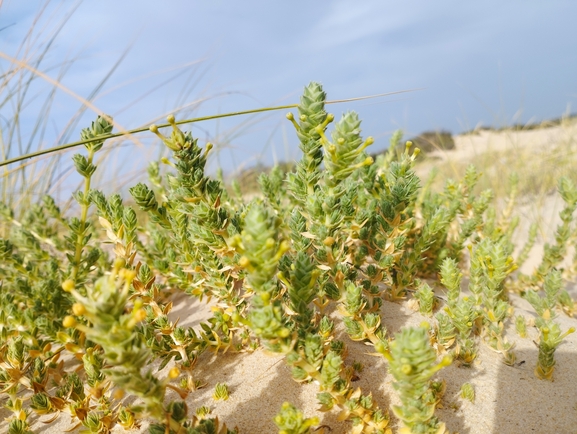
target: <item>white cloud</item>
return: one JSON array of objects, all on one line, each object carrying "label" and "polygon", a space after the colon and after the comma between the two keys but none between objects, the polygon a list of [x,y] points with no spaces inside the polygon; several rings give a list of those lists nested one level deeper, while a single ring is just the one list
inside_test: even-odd
[{"label": "white cloud", "polygon": [[[577,93],[573,78],[577,69],[576,61],[566,54],[576,51],[577,29],[570,25],[571,7],[528,6],[524,1],[470,3],[454,0],[443,2],[363,0],[334,0],[323,2],[296,0],[292,2],[172,0],[168,3],[131,0],[84,1],[55,44],[50,63],[54,64],[82,49],[83,57],[67,75],[65,83],[82,95],[89,92],[131,41],[135,43],[125,62],[114,75],[105,90],[135,77],[207,57],[210,70],[203,78],[193,74],[191,81],[200,80],[188,100],[222,91],[240,91],[245,93],[211,101],[202,107],[203,114],[248,108],[276,102],[287,95],[295,102],[303,85],[312,80],[322,81],[331,97],[341,98],[425,86],[428,91],[404,97],[405,105],[367,106],[365,123],[372,134],[392,128],[382,117],[399,119],[403,113],[391,114],[392,109],[407,109],[408,119],[414,130],[427,129],[432,122],[454,129],[458,128],[455,118],[460,115],[456,101],[470,101],[464,104],[471,118],[483,116],[483,110],[456,83],[481,95],[496,95],[498,73],[509,86],[502,98],[517,101],[514,85],[522,75],[530,86],[537,87],[540,77],[547,77],[549,97],[527,88],[527,101],[533,93],[536,102],[525,110],[529,116],[541,113],[567,95]],[[186,81],[184,77],[149,95],[121,116],[129,122],[139,124],[172,108],[183,94]],[[2,32],[3,51],[14,51],[20,35],[25,31],[41,1],[4,0],[0,24],[17,21],[18,25]],[[170,76],[162,75],[121,89],[97,102],[108,110],[118,110]],[[255,138],[235,138],[233,145],[247,144],[237,155],[250,154],[262,147],[264,133]],[[333,109],[338,113],[350,107],[340,106]],[[503,61],[503,71],[499,72],[498,61]]]}]

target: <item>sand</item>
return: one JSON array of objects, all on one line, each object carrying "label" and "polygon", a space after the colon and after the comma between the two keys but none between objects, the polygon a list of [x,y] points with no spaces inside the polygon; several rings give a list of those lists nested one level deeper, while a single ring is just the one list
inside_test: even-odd
[{"label": "sand", "polygon": [[[533,372],[537,362],[536,329],[529,329],[529,338],[521,339],[515,332],[513,322],[509,321],[505,330],[508,340],[515,343],[517,362],[513,367],[505,365],[499,355],[483,344],[479,344],[479,357],[472,368],[464,368],[453,365],[441,371],[437,377],[446,380],[447,387],[445,395],[436,413],[452,433],[469,434],[573,433],[577,433],[577,333],[567,337],[556,353],[556,365],[553,383],[537,379]],[[292,380],[290,371],[282,357],[267,354],[260,349],[252,353],[203,354],[197,364],[196,377],[207,383],[206,387],[191,394],[187,400],[191,412],[202,405],[208,406],[229,428],[238,427],[240,433],[273,433],[278,431],[272,420],[284,401],[289,401],[309,416],[317,415],[330,434],[347,433],[351,425],[336,421],[337,410],[325,413],[317,412],[316,395],[319,391],[317,384],[299,384]],[[456,136],[456,151],[439,153],[441,157],[464,161],[472,155],[522,145],[537,150],[559,143],[568,132],[559,127],[541,130],[501,133],[482,131],[479,135]],[[391,385],[392,379],[383,358],[370,355],[372,348],[361,343],[349,341],[340,327],[337,336],[346,342],[349,352],[346,363],[361,362],[365,368],[354,385],[361,388],[364,394],[371,392],[380,407],[386,409],[399,402]],[[558,220],[557,214],[562,204],[560,199],[552,195],[541,209],[543,219],[547,224],[522,271],[529,272],[539,263],[545,239],[550,240]],[[402,326],[417,325],[428,319],[408,308],[407,302],[393,303],[385,302],[381,312],[383,321],[390,333],[396,333]],[[171,315],[172,319],[180,317],[182,325],[196,325],[210,316],[209,308],[204,304],[180,296]],[[60,433],[70,427],[70,417],[64,414],[56,422],[46,426],[41,423],[47,416],[36,418],[33,428],[35,432]],[[537,316],[528,303],[516,296],[511,296],[516,313],[529,318]],[[225,382],[230,390],[230,400],[215,402],[211,397],[217,382]],[[534,212],[533,205],[528,203],[519,209],[523,219],[519,232],[519,245],[526,236],[528,223],[526,216]],[[460,386],[468,381],[475,387],[476,399],[473,404],[458,397]],[[558,321],[563,331],[577,324],[577,320],[559,312]],[[395,433],[399,423],[392,415],[391,424]],[[577,297],[574,285],[568,285],[573,297]],[[119,426],[113,432],[124,432]]]}]

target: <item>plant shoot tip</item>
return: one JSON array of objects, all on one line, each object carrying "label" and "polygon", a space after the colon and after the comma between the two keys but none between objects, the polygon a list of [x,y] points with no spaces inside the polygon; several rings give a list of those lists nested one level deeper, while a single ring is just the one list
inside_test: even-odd
[{"label": "plant shoot tip", "polygon": [[63,321],[63,326],[66,328],[70,328],[74,327],[77,323],[74,317],[72,316],[66,316]]},{"label": "plant shoot tip", "polygon": [[75,289],[75,284],[73,280],[71,279],[66,279],[62,284],[62,289],[66,292],[70,292]]}]

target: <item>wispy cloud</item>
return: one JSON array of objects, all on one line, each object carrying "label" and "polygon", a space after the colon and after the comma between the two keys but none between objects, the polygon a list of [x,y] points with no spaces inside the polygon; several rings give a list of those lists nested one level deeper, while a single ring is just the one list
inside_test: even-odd
[{"label": "wispy cloud", "polygon": [[[528,117],[556,116],[570,101],[575,103],[577,62],[570,53],[577,51],[577,29],[571,21],[577,14],[577,3],[529,3],[522,0],[474,2],[451,0],[442,3],[411,0],[400,2],[334,0],[329,2],[263,2],[252,0],[240,2],[181,0],[161,3],[132,0],[101,0],[97,2],[83,2],[56,42],[50,61],[55,64],[78,53],[82,56],[65,77],[66,84],[82,95],[88,93],[128,45],[134,42],[132,49],[105,88],[116,90],[97,101],[109,111],[120,111],[121,120],[138,125],[173,108],[178,104],[223,92],[233,92],[229,96],[208,101],[202,107],[203,114],[241,109],[295,99],[309,80],[323,81],[331,97],[340,98],[425,86],[425,91],[369,105],[360,103],[334,108],[336,112],[352,107],[361,111],[366,131],[378,135],[400,125],[416,132],[441,126],[458,132],[464,112],[472,122],[492,122],[492,117],[484,105],[496,112],[504,105],[504,112],[517,113],[523,95],[524,111]],[[13,50],[42,1],[5,0],[0,18],[0,25],[18,22],[1,33],[4,51]],[[231,145],[239,148],[235,158],[260,152],[269,140],[282,145],[284,138],[260,130],[274,129],[283,117],[273,117],[270,124],[249,127],[250,132],[243,136],[235,135]],[[201,69],[190,66],[186,73],[160,89],[144,96],[146,90],[158,86],[170,76],[153,76],[152,72],[195,61],[202,58],[208,59]],[[214,131],[233,126],[242,120],[236,119],[201,127]],[[121,88],[116,87],[144,74],[150,78]],[[128,110],[121,111],[135,98],[140,102]],[[473,94],[483,97],[483,104],[474,98]]]}]

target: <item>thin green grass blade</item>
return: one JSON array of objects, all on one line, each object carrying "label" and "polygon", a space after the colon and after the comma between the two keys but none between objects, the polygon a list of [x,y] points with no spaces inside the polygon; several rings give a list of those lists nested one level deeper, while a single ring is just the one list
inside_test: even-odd
[{"label": "thin green grass blade", "polygon": [[[88,140],[79,141],[66,144],[34,152],[0,162],[0,167],[15,163],[26,159],[48,154],[68,149],[89,143],[98,140],[120,137],[124,135],[133,134],[149,131],[149,126],[101,136]],[[279,106],[269,107],[240,111],[182,120],[176,122],[177,125],[199,122],[216,119],[265,112],[278,110],[289,109],[298,107],[298,103]],[[327,101],[326,104],[334,104],[386,96],[403,93],[412,92],[421,89],[411,89],[375,95],[339,100]],[[170,127],[169,122],[157,125],[159,128]]]}]

